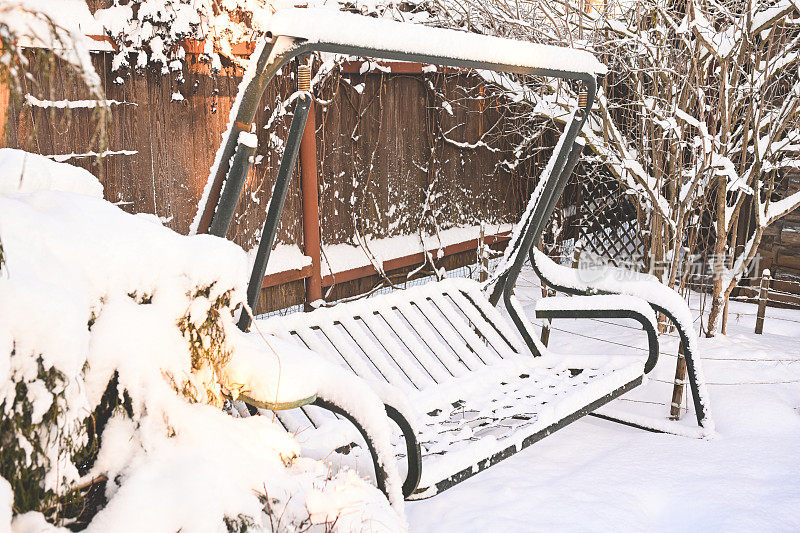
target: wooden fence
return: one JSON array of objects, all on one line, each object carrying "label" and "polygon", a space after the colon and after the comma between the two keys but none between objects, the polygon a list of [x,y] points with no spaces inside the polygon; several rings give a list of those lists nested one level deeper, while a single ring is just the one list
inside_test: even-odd
[{"label": "wooden fence", "polygon": [[[423,66],[405,63],[386,65],[362,74],[361,62],[346,63],[330,82],[319,89],[315,115],[319,213],[323,256],[334,246],[364,256],[357,236],[381,239],[489,222],[487,243],[502,247],[508,230],[499,224],[514,221],[534,182],[538,171],[527,164],[512,170],[498,163],[509,157],[512,138],[501,138],[492,149],[469,147],[488,130],[510,131],[504,103],[484,95],[479,84],[460,71],[423,72]],[[93,56],[108,99],[113,100],[106,158],[100,167],[90,153],[97,148],[91,139],[97,123],[93,109],[45,107],[34,100],[9,101],[8,91],[0,90],[0,145],[22,148],[89,168],[104,183],[106,198],[129,211],[156,214],[170,229],[187,233],[224,128],[241,73],[230,67],[213,76],[197,54],[188,53],[182,72],[165,75],[153,68],[131,75],[120,84],[110,68],[111,54],[99,53]],[[290,119],[291,105],[284,115],[275,110],[295,90],[290,67],[268,88],[255,122],[260,145],[228,238],[250,250],[257,242]],[[382,256],[377,268],[369,262],[325,268],[318,277],[330,300],[368,291],[387,277],[396,282],[426,261],[420,249]],[[761,247],[764,265],[773,270],[775,289],[789,293],[800,293],[800,214],[791,214],[769,230]],[[89,97],[76,75],[47,56],[31,52],[33,78],[24,89],[26,94],[43,101],[78,101]],[[264,282],[260,311],[267,311],[295,305],[309,300],[304,281],[313,275],[307,260],[270,272]],[[302,202],[299,184],[291,188],[279,231],[278,242],[295,244],[303,251]],[[443,243],[437,255],[438,267],[453,268],[476,262],[477,230],[474,235]],[[565,195],[577,216],[588,206],[579,168]],[[795,190],[798,177],[788,174],[784,189]],[[578,230],[560,237],[582,237]],[[548,156],[545,150],[534,165]],[[453,103],[443,106],[442,97]]]},{"label": "wooden fence", "polygon": [[[360,74],[360,65],[349,64],[320,91],[315,115],[322,251],[326,245],[353,244],[353,253],[360,253],[357,235],[380,239],[488,222],[490,243],[501,246],[506,238],[498,226],[514,220],[533,182],[517,177],[531,168],[509,171],[499,164],[510,152],[458,146],[458,142],[473,143],[485,130],[505,120],[502,103],[489,99],[464,98],[464,92],[479,88],[462,72],[428,72],[406,65]],[[108,130],[108,155],[100,166],[91,154],[97,147],[92,138],[97,118],[93,108],[62,109],[29,98],[10,102],[6,109],[0,145],[24,149],[84,167],[95,173],[104,185],[106,199],[129,211],[156,214],[168,228],[188,233],[242,74],[232,67],[212,76],[207,65],[189,53],[182,72],[165,75],[151,68],[120,81],[110,68],[111,54],[97,53],[92,57],[111,105],[112,120]],[[292,69],[286,67],[267,91],[255,121],[259,147],[228,237],[248,250],[257,243],[291,116],[291,105],[285,113],[275,111],[294,90]],[[23,91],[44,102],[85,100],[88,96],[78,77],[56,61],[32,51],[32,78]],[[309,273],[301,266],[272,274],[262,295],[261,310],[279,309],[306,300],[302,279]],[[345,275],[331,271],[324,284],[337,286],[328,296],[337,299],[366,289],[378,280],[377,270],[367,265]],[[278,242],[302,245],[300,185],[291,187],[279,231]],[[445,267],[451,268],[475,261],[475,237],[449,243],[437,254]],[[384,258],[384,270],[408,271],[418,267],[423,255],[416,251]],[[444,109],[435,94],[444,94],[461,103]],[[446,130],[449,142],[445,142],[440,132]]]}]

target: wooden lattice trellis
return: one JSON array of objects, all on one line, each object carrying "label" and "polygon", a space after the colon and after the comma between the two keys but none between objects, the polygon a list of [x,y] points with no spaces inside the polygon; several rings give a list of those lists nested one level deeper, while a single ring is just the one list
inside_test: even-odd
[{"label": "wooden lattice trellis", "polygon": [[640,269],[645,266],[646,228],[643,215],[634,200],[623,189],[615,179],[602,173],[596,173],[590,177],[585,176],[580,179],[581,194],[575,218],[578,238],[583,244],[584,250],[593,256],[608,260],[612,265]]}]

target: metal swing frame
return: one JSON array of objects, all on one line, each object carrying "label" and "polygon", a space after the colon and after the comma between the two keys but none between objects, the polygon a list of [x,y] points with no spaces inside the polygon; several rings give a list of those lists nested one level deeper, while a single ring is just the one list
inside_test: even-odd
[{"label": "metal swing frame", "polygon": [[[598,84],[597,73],[537,66],[535,62],[520,64],[466,58],[458,55],[430,54],[367,44],[351,44],[322,39],[308,39],[301,35],[270,33],[254,54],[245,79],[250,78],[237,97],[230,125],[220,148],[210,177],[206,199],[198,214],[197,232],[225,237],[233,217],[256,148],[241,140],[240,134],[250,132],[258,104],[266,87],[279,70],[291,60],[315,52],[328,52],[355,56],[427,63],[459,68],[480,69],[557,78],[580,83],[586,96],[572,115],[551,161],[551,176],[544,185],[534,209],[529,211],[509,245],[510,255],[490,286],[489,302],[496,306],[502,298],[506,310],[532,355],[540,356],[540,350],[526,322],[512,300],[512,291],[529,252],[537,241],[561,194],[568,178],[580,158],[584,144],[577,139],[593,105]],[[298,95],[290,128],[248,286],[247,297],[251,308],[255,308],[294,168],[312,97],[308,92]],[[634,380],[533,435],[528,436],[520,446],[501,451],[437,484],[436,492],[446,489],[574,421],[640,384],[642,379]],[[649,356],[644,369],[646,374],[654,367],[658,356],[658,342],[651,318],[636,309],[615,308],[589,311],[584,310],[550,311],[539,313],[539,317],[562,318],[631,318],[641,323],[648,337]],[[386,404],[387,416],[401,428],[405,439],[408,470],[403,489],[403,496],[409,497],[420,483],[422,464],[420,448],[410,424],[399,410]],[[329,400],[310,398],[292,405],[313,404],[342,415],[355,425],[364,438],[372,456],[379,488],[386,492],[385,477],[368,434],[356,418]],[[690,353],[686,353],[700,424],[702,403],[698,403]],[[250,325],[250,315],[243,312],[238,325],[244,332]],[[578,292],[570,288],[548,283],[559,291]],[[275,409],[279,407],[250,401],[259,408]],[[442,33],[459,34],[450,30],[433,30]],[[361,16],[367,26],[373,19]]]}]

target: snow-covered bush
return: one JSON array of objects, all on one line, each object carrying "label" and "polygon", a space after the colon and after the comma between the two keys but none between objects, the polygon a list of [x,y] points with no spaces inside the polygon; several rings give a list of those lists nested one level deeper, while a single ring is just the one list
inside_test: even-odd
[{"label": "snow-covered bush", "polygon": [[[9,90],[9,95],[13,108],[22,105],[28,88],[35,84],[31,71],[38,69],[38,74],[47,78],[57,65],[66,65],[79,76],[91,99],[96,100],[97,104],[94,108],[90,143],[95,147],[96,152],[102,154],[107,146],[107,128],[110,115],[100,78],[92,64],[88,39],[81,30],[71,12],[60,2],[41,0],[4,0],[0,5],[0,87],[5,85]],[[46,60],[39,63],[30,61],[32,57]],[[4,144],[5,138],[0,140]]]},{"label": "snow-covered bush", "polygon": [[322,529],[404,529],[404,523],[378,490],[349,470],[332,476],[324,463],[299,456],[300,444],[269,416],[234,418],[218,408],[226,397],[235,397],[243,367],[228,369],[239,348],[249,347],[251,369],[253,339],[240,333],[234,324],[233,311],[245,297],[246,254],[231,242],[205,235],[185,237],[166,229],[152,216],[127,214],[102,199],[102,187],[89,172],[17,150],[0,150],[0,233],[4,261],[0,275],[0,531],[10,524],[15,531],[43,530],[53,524],[100,531],[188,531],[303,530],[322,523]]},{"label": "snow-covered bush", "polygon": [[[263,37],[269,14],[278,9],[295,7],[296,2],[289,0],[114,0],[111,6],[95,11],[94,18],[102,29],[113,41],[117,48],[112,63],[112,71],[129,72],[152,66],[160,68],[163,74],[176,73],[178,82],[182,82],[181,72],[186,53],[184,46],[187,38],[204,43],[200,60],[209,63],[213,72],[229,65],[246,66],[246,58],[234,54],[235,44],[256,41]],[[361,0],[347,1],[314,0],[304,3],[309,7],[320,7],[345,10],[408,21],[425,22],[431,18],[427,9],[436,9],[435,3]]]},{"label": "snow-covered bush", "polygon": [[27,65],[27,61],[23,54],[23,47],[35,46],[51,51],[81,74],[88,89],[95,95],[102,95],[101,82],[92,64],[87,40],[74,21],[58,2],[45,2],[34,0],[4,0],[0,6],[0,50],[0,73],[11,77],[12,81],[18,80]]}]

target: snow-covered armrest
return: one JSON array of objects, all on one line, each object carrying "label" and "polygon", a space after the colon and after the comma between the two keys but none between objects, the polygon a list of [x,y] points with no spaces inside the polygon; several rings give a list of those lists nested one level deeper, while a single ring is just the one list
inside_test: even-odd
[{"label": "snow-covered armrest", "polygon": [[559,265],[538,249],[532,247],[529,252],[532,267],[543,283],[555,290],[571,294],[610,294],[634,296],[645,301],[658,312],[663,313],[674,325],[681,339],[690,385],[693,391],[693,399],[698,423],[704,427],[713,427],[710,417],[708,395],[700,366],[698,336],[693,326],[694,320],[687,304],[677,292],[663,284],[653,276],[615,268],[589,268],[575,269]]},{"label": "snow-covered armrest", "polygon": [[[415,432],[404,413],[409,410],[405,403],[385,389],[375,389],[366,381],[329,362],[313,351],[270,335],[261,336],[257,333],[242,333],[238,329],[228,333],[228,342],[232,348],[230,360],[224,367],[222,376],[231,397],[256,407],[272,410],[284,410],[312,404],[342,415],[354,424],[364,439],[373,458],[378,488],[386,494],[393,506],[402,505],[403,496],[412,493],[419,481],[421,472],[421,455]],[[402,485],[390,441],[391,437],[390,419],[397,424],[405,436],[408,461],[408,473]]]},{"label": "snow-covered armrest", "polygon": [[693,327],[693,318],[687,304],[677,292],[660,282],[654,276],[612,267],[575,269],[559,265],[538,249],[533,248],[530,252],[532,266],[543,283],[559,291],[575,294],[608,294],[633,296],[645,301],[658,311],[667,315],[684,334],[690,348],[695,352],[697,347],[697,335]]},{"label": "snow-covered armrest", "polygon": [[649,373],[655,366],[658,360],[659,350],[656,328],[655,313],[647,302],[639,298],[626,295],[591,295],[589,296],[557,297],[542,298],[538,301],[535,308],[537,318],[626,318],[638,321],[647,333],[649,354],[644,369],[645,373]]},{"label": "snow-covered armrest", "polygon": [[537,317],[552,313],[565,312],[596,312],[631,311],[636,312],[648,318],[651,325],[655,328],[656,324],[654,312],[648,303],[640,298],[624,295],[593,295],[589,296],[555,297],[541,298],[536,304]]}]

